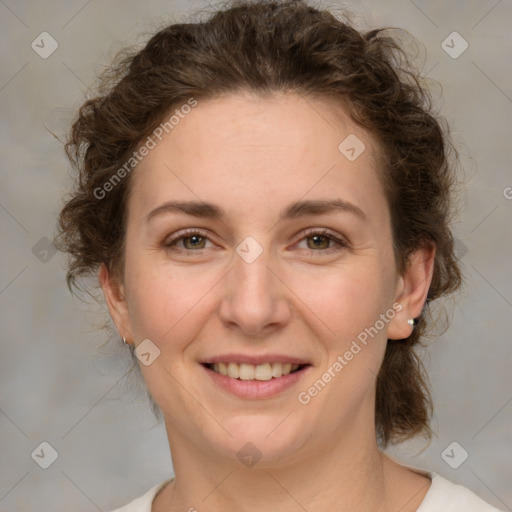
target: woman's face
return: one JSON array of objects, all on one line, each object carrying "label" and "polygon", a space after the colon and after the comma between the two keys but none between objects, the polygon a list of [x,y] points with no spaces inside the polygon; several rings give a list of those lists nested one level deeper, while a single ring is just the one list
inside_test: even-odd
[{"label": "woman's face", "polygon": [[[121,334],[137,345],[146,339],[141,369],[148,388],[164,414],[170,439],[192,446],[218,457],[236,458],[252,443],[264,461],[290,460],[337,439],[374,435],[375,381],[389,337],[403,338],[410,334],[404,302],[405,280],[396,273],[389,212],[380,181],[376,144],[368,134],[352,122],[338,105],[286,93],[266,98],[236,94],[200,102],[146,155],[135,171],[128,206],[124,281],[118,302],[109,281],[102,278],[111,313]],[[228,377],[204,366],[211,362],[230,363]],[[292,364],[305,364],[299,372],[279,377]],[[171,207],[171,202],[188,203],[187,208]],[[214,368],[225,373],[224,364]],[[234,378],[238,369],[244,378]]]}]

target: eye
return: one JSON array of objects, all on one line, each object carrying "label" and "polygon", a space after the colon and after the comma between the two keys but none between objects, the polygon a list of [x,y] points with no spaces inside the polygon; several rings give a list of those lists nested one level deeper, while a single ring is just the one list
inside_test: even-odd
[{"label": "eye", "polygon": [[171,250],[182,251],[199,251],[206,248],[205,244],[209,239],[206,232],[198,229],[189,229],[171,239],[164,242],[163,246]]},{"label": "eye", "polygon": [[[303,237],[299,242],[299,244],[305,241],[307,245],[306,250],[323,254],[332,254],[350,246],[348,243],[324,228],[311,228],[305,232]],[[179,252],[199,252],[204,249],[207,242],[211,242],[206,232],[199,229],[188,229],[178,234],[169,240],[167,240],[162,244],[167,249]]]},{"label": "eye", "polygon": [[[322,254],[328,254],[337,252],[349,246],[347,242],[336,236],[328,230],[324,228],[319,229],[317,228],[312,228],[307,230],[300,242],[305,241],[307,245],[306,249],[308,249],[312,252],[318,252]],[[311,243],[307,242],[311,240]]]}]

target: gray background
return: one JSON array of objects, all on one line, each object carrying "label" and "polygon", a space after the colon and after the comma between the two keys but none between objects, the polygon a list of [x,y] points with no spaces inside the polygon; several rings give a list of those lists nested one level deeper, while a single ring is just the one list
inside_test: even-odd
[{"label": "gray background", "polygon": [[[108,510],[125,503],[173,473],[164,426],[156,422],[141,393],[133,393],[130,381],[123,377],[131,361],[125,349],[117,343],[101,347],[106,335],[97,329],[105,311],[92,300],[90,306],[70,297],[64,282],[64,255],[52,253],[47,240],[52,238],[63,195],[71,183],[62,145],[49,131],[61,138],[95,77],[120,47],[142,41],[144,37],[167,21],[180,19],[193,9],[209,5],[205,2],[165,1],[24,1],[0,0],[0,65],[1,159],[0,220],[2,245],[0,273],[1,347],[0,370],[0,511]],[[322,4],[328,6],[349,5],[358,20],[366,20],[369,26],[391,25],[407,29],[425,46],[424,71],[443,85],[443,97],[437,102],[449,120],[461,155],[466,181],[462,212],[454,229],[467,283],[456,301],[447,304],[453,318],[450,330],[432,342],[426,362],[431,378],[436,409],[433,425],[436,435],[428,448],[421,442],[408,443],[389,451],[404,462],[431,470],[468,487],[499,508],[512,511],[512,388],[510,380],[512,296],[510,223],[512,219],[511,127],[512,107],[511,39],[512,7],[511,0],[445,1],[376,0]],[[456,59],[447,54],[440,43],[455,30],[470,44],[467,50]],[[30,455],[45,440],[58,452],[58,459],[47,469],[42,469]],[[458,469],[451,469],[441,454],[454,440],[470,454]],[[58,42],[57,50],[44,60],[30,46],[43,30]],[[457,445],[451,455],[455,460],[463,453]]]}]

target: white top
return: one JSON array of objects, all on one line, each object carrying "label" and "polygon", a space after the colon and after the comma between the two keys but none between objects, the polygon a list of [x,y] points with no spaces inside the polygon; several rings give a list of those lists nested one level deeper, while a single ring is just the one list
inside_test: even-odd
[{"label": "white top", "polygon": [[[433,481],[417,512],[502,512],[481,499],[474,493],[465,487],[454,483],[445,479],[436,473],[422,470],[425,475]],[[126,505],[111,512],[151,512],[152,503],[156,495],[172,478],[153,486],[143,495]]]}]

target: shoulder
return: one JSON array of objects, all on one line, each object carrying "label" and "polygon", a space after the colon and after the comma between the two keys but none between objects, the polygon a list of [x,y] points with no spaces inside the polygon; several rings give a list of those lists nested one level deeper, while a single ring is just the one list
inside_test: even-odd
[{"label": "shoulder", "polygon": [[124,506],[111,511],[112,512],[151,512],[153,500],[157,494],[166,484],[173,479],[169,479],[154,486],[141,496],[132,501]]},{"label": "shoulder", "polygon": [[478,496],[467,488],[461,485],[456,484],[446,479],[435,473],[431,473],[432,481],[431,486],[417,512],[437,512],[441,510],[445,512],[501,512],[483,500]]},{"label": "shoulder", "polygon": [[[456,484],[440,476],[439,474],[428,472],[428,475],[432,478],[432,483],[428,491],[417,512],[438,512],[442,510],[445,512],[500,512],[500,510],[490,505],[466,487]],[[149,489],[146,493],[132,501],[126,505],[110,512],[151,512],[152,504],[154,499],[157,494],[172,478],[156,485]]]}]

